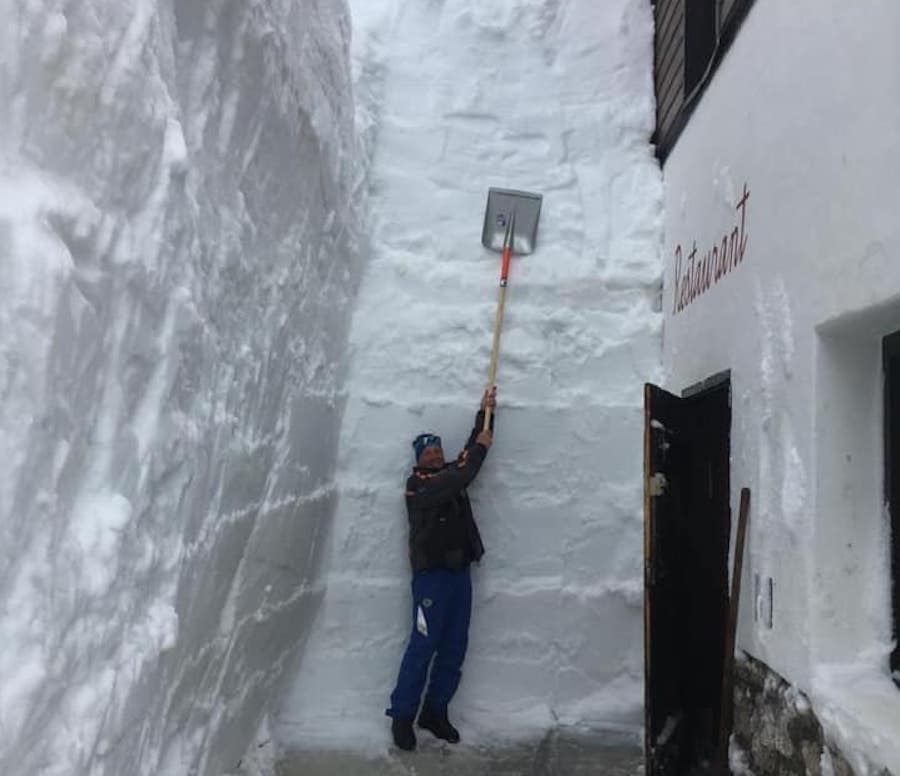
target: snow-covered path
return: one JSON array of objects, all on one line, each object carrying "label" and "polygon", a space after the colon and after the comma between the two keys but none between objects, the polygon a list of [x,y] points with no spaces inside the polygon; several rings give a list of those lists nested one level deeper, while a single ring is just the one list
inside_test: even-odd
[{"label": "snow-covered path", "polygon": [[496,442],[472,495],[488,552],[475,574],[476,601],[463,683],[452,709],[467,741],[539,737],[556,725],[634,729],[641,724],[642,688],[641,607],[641,382],[658,376],[661,178],[648,142],[653,121],[651,5],[641,0],[505,0],[488,4],[473,0],[430,3],[362,0],[352,3],[357,114],[369,150],[370,253],[352,327],[349,393],[339,451],[339,504],[324,567],[325,600],[276,728],[279,739],[301,748],[358,748],[378,753],[389,743],[384,710],[407,634],[408,582],[403,482],[411,462],[410,439],[422,429],[440,432],[452,454],[464,439],[486,378],[500,260],[479,245],[486,190],[491,184],[540,191],[545,195],[538,253],[513,264],[498,379],[501,401]]},{"label": "snow-covered path", "polygon": [[644,769],[642,752],[636,737],[619,735],[589,736],[561,736],[555,730],[540,738],[528,743],[496,747],[451,746],[433,741],[424,742],[415,753],[394,752],[367,755],[350,752],[321,751],[313,753],[305,752],[301,758],[281,763],[278,776],[440,776],[521,776],[525,774],[531,776],[642,776]]}]

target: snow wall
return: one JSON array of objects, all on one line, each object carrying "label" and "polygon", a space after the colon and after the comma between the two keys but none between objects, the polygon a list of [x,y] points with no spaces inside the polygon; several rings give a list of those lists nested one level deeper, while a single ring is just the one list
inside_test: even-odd
[{"label": "snow wall", "polygon": [[[888,96],[898,93],[898,4],[883,0],[860,6],[835,0],[791,3],[757,0],[665,164],[665,384],[675,392],[728,368],[732,383],[732,531],[736,530],[739,489],[748,485],[753,493],[744,563],[738,644],[808,694],[828,734],[852,760],[855,750],[900,774],[900,695],[890,677],[891,627],[890,523],[884,510],[882,337],[900,329],[900,230],[892,204],[900,198],[896,152],[900,107]],[[735,266],[712,260],[737,228],[743,257]]]},{"label": "snow wall", "polygon": [[310,582],[321,545],[316,540],[335,507],[334,471],[349,304],[356,281],[353,215],[349,208],[353,138],[348,48],[351,24],[342,0],[265,0],[204,3],[2,0],[0,47],[0,413],[0,644],[0,771],[7,774],[216,774],[236,763],[320,601]]},{"label": "snow wall", "polygon": [[498,378],[500,401],[495,445],[470,493],[488,552],[474,574],[475,598],[469,653],[452,715],[467,740],[530,737],[560,724],[635,729],[642,725],[642,381],[660,378],[661,176],[649,142],[654,120],[651,5],[643,0],[447,0],[439,3],[357,0],[351,3],[357,121],[371,154],[368,231],[372,246],[352,324],[347,408],[339,445],[339,503],[326,557],[325,597],[292,687],[276,720],[275,735],[290,749],[355,747],[383,752],[390,741],[385,710],[411,623],[404,483],[412,462],[410,440],[423,429],[442,433],[448,454],[455,455],[467,436],[487,375],[501,260],[479,244],[487,188],[492,185],[539,191],[545,195],[537,254],[513,260]]}]

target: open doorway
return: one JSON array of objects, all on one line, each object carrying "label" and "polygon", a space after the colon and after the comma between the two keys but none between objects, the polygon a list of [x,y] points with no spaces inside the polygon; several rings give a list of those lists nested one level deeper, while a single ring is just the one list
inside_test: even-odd
[{"label": "open doorway", "polygon": [[679,398],[653,385],[645,386],[645,671],[646,754],[648,776],[669,776],[707,773],[706,766],[714,761],[719,734],[724,646],[728,616],[728,554],[730,531],[730,380],[727,375],[709,380],[696,391]]}]

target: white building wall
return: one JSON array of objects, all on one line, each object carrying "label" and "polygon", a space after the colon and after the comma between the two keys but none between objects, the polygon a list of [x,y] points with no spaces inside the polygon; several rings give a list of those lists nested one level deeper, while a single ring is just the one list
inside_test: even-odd
[{"label": "white building wall", "polygon": [[[668,388],[677,391],[724,369],[732,370],[732,511],[736,518],[739,489],[747,485],[754,491],[737,644],[819,699],[820,717],[833,716],[832,732],[857,724],[876,732],[900,729],[900,696],[886,676],[890,623],[883,492],[880,363],[881,337],[900,328],[900,230],[895,213],[900,189],[897,31],[900,27],[900,6],[888,0],[870,2],[757,0],[664,166],[665,218],[664,363]],[[743,260],[678,311],[685,280],[675,280],[676,248],[682,246],[682,275],[695,241],[699,259],[740,226],[743,215]],[[771,630],[755,615],[754,580],[773,578],[774,604]],[[897,768],[898,751],[884,740],[881,760]],[[750,194],[742,210],[737,208],[746,187]]]}]

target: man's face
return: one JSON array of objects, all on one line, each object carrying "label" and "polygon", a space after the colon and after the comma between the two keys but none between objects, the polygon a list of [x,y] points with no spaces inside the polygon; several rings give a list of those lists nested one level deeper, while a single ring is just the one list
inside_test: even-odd
[{"label": "man's face", "polygon": [[437,445],[430,445],[423,450],[417,462],[418,467],[435,469],[442,468],[445,462],[442,448]]}]

